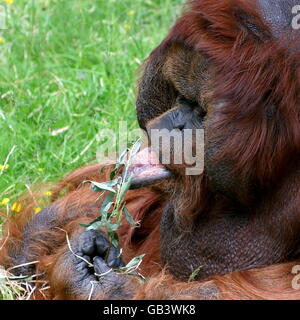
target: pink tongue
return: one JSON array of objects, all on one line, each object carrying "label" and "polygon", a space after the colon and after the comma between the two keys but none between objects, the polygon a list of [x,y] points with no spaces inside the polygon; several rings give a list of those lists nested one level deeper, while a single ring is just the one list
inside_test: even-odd
[{"label": "pink tongue", "polygon": [[160,164],[158,159],[156,155],[151,149],[150,147],[146,147],[138,153],[132,158],[130,168],[129,166],[129,171],[135,175],[135,179],[138,178],[138,179],[145,178],[153,178],[157,177],[158,178],[163,177],[168,175],[168,171]]}]

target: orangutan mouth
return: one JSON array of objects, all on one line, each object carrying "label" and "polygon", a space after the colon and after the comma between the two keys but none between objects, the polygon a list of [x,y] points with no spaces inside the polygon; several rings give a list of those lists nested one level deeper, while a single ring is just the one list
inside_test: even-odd
[{"label": "orangutan mouth", "polygon": [[167,178],[171,176],[171,172],[168,170],[160,163],[156,154],[149,146],[143,149],[133,157],[130,165],[128,170],[129,175],[132,174],[134,175],[131,185],[130,189],[137,189],[155,183],[159,181]]}]

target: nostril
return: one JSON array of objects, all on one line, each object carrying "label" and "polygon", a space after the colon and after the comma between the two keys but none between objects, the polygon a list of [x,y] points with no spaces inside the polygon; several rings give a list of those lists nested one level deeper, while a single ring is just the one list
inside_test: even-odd
[{"label": "nostril", "polygon": [[178,123],[176,124],[175,122],[174,127],[174,129],[177,129],[181,131],[185,128],[185,123]]},{"label": "nostril", "polygon": [[175,126],[175,129],[177,129],[181,131],[183,130],[185,126],[183,125],[182,125]]}]

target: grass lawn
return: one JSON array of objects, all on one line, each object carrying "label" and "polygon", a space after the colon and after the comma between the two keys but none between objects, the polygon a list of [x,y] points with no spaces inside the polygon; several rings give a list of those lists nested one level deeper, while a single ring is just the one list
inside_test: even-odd
[{"label": "grass lawn", "polygon": [[[102,128],[118,129],[118,121],[126,120],[131,128],[137,127],[134,108],[135,100],[135,85],[137,78],[137,71],[141,63],[155,46],[163,39],[179,11],[184,0],[15,0],[0,0],[0,8],[6,7],[6,30],[0,30],[0,201],[0,211],[6,211],[20,194],[26,190],[26,186],[36,182],[55,181],[74,169],[95,161],[95,156],[98,145],[95,137]],[[64,128],[63,132],[52,135],[53,131]]]}]

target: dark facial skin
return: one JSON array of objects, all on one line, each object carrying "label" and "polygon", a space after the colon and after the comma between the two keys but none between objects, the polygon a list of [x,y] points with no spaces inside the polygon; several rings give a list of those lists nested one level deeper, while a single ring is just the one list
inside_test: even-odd
[{"label": "dark facial skin", "polygon": [[[151,136],[152,130],[157,130],[163,129],[168,130],[173,137],[170,142],[170,148],[164,148],[156,151],[158,155],[158,158],[162,161],[164,155],[165,157],[165,153],[169,153],[170,161],[171,165],[174,161],[174,153],[178,153],[178,150],[174,150],[175,147],[174,142],[174,137],[181,137],[182,140],[184,140],[184,130],[186,129],[190,130],[199,129],[203,129],[203,120],[207,112],[197,103],[189,100],[183,97],[178,97],[175,103],[175,107],[165,113],[161,116],[147,123],[146,128],[149,139],[151,141]],[[179,164],[176,165],[172,164],[173,171],[183,171],[179,169],[185,168],[184,164],[181,165]],[[165,164],[166,168],[169,168],[169,163]],[[183,161],[185,159],[182,157]],[[195,138],[192,139],[195,141]],[[182,172],[179,174],[183,174]],[[195,149],[194,152],[195,155]]]},{"label": "dark facial skin", "polygon": [[172,131],[170,130],[176,129],[180,130],[187,129],[196,129],[194,128],[202,129],[202,123],[206,113],[196,102],[190,101],[182,97],[179,97],[176,103],[177,106],[164,114],[160,117],[155,119],[152,123],[151,121],[147,124],[146,128],[149,135],[150,135],[152,129],[162,129],[162,128]]}]

